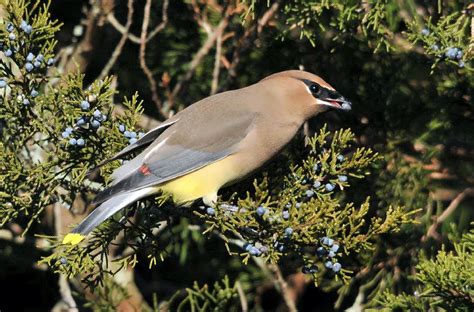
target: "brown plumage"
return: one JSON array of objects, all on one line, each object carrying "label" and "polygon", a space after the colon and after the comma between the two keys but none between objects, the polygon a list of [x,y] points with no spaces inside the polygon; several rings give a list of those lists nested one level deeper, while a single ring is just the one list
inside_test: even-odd
[{"label": "brown plumage", "polygon": [[222,187],[233,183],[252,173],[277,154],[295,135],[303,123],[313,116],[330,108],[348,110],[352,105],[321,78],[308,72],[293,70],[273,74],[255,84],[241,89],[224,92],[204,99],[188,107],[146,134],[144,137],[114,156],[111,160],[124,156],[140,148],[147,147],[138,156],[115,171],[113,175],[114,181],[111,186],[98,195],[94,202],[101,203],[63,242],[77,243],[85,235],[114,213],[132,202],[162,190],[170,193],[179,205],[202,197],[206,204],[211,205],[217,200],[217,192]]}]

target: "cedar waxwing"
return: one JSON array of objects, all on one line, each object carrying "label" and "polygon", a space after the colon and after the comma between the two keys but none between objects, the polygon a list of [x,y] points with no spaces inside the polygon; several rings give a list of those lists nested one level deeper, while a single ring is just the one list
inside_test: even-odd
[{"label": "cedar waxwing", "polygon": [[119,210],[140,199],[161,191],[171,193],[176,204],[183,204],[202,198],[206,205],[213,205],[217,200],[217,193],[221,187],[229,185],[245,177],[260,168],[280,151],[295,135],[304,122],[313,116],[330,108],[350,110],[352,105],[332,87],[318,76],[304,71],[291,70],[274,74],[250,86],[241,89],[225,92],[208,97],[186,108],[147,133],[143,137],[100,165],[122,157],[141,148],[145,148],[140,154],[114,171],[112,184],[98,195],[93,202],[100,205],[90,214],[70,233],[64,238],[63,243],[77,244],[96,227]]}]

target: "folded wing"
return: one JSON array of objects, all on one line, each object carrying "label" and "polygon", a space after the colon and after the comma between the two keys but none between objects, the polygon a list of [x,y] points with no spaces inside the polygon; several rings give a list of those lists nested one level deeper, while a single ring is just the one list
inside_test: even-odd
[{"label": "folded wing", "polygon": [[103,202],[118,194],[134,191],[163,183],[181,176],[224,158],[235,152],[240,142],[246,137],[254,122],[255,115],[251,113],[237,113],[232,120],[225,123],[221,123],[213,118],[212,114],[207,116],[209,120],[205,123],[197,122],[183,118],[172,125],[152,144],[132,161],[124,165],[129,170],[124,170],[121,166],[114,174],[115,180],[111,186],[98,194],[94,202],[99,203]]}]

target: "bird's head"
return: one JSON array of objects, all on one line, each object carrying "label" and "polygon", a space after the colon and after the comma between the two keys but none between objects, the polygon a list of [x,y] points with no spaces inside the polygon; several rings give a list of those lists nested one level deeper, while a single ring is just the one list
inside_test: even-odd
[{"label": "bird's head", "polygon": [[284,90],[280,95],[286,99],[286,102],[291,102],[291,105],[297,105],[305,110],[308,114],[312,115],[332,109],[342,110],[347,111],[351,109],[352,104],[332,87],[332,86],[318,76],[308,72],[297,70],[290,70],[288,71],[280,72],[267,77],[261,81],[266,81],[276,83],[283,86]]}]

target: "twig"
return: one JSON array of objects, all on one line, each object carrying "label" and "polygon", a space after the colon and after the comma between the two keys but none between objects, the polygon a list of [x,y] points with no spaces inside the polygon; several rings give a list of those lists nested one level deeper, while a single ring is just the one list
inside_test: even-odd
[{"label": "twig", "polygon": [[104,8],[102,7],[106,3],[98,2],[93,2],[91,7],[88,12],[85,24],[85,33],[82,39],[74,48],[67,51],[64,55],[66,57],[63,61],[63,66],[65,73],[76,71],[78,67],[82,72],[85,72],[85,70],[88,65],[93,54],[92,52],[96,46],[99,34],[101,29],[99,24],[100,16]]},{"label": "twig", "polygon": [[[58,282],[59,290],[61,297],[62,302],[68,306],[68,311],[73,312],[78,311],[77,306],[72,294],[66,275],[60,274]],[[62,221],[61,210],[62,208],[60,203],[55,203],[53,206],[54,216],[55,230],[58,236],[62,228]]]},{"label": "twig", "polygon": [[282,275],[281,271],[278,265],[273,264],[269,266],[270,270],[274,273],[275,277],[276,277],[275,282],[277,285],[290,312],[295,312],[297,311],[295,303],[290,293],[287,282],[285,280]]},{"label": "twig", "polygon": [[463,200],[467,196],[471,193],[474,192],[474,188],[468,187],[461,192],[453,199],[449,205],[441,214],[441,215],[436,218],[433,223],[429,228],[425,236],[422,237],[422,241],[426,241],[426,240],[431,237],[439,240],[439,235],[437,231],[438,226],[455,211]]},{"label": "twig", "polygon": [[107,15],[107,21],[119,32],[123,35],[126,34],[128,39],[132,42],[136,44],[140,44],[140,38],[132,33],[127,33],[126,31],[126,27],[121,24],[120,23],[115,17],[113,13],[111,13]]},{"label": "twig", "polygon": [[214,66],[213,73],[213,77],[211,85],[211,90],[210,94],[212,95],[216,93],[218,89],[219,76],[221,60],[222,40],[222,33],[217,37],[216,44],[216,50]]},{"label": "twig", "polygon": [[128,9],[127,20],[124,31],[121,38],[114,51],[110,59],[104,67],[100,74],[98,77],[99,81],[100,80],[107,76],[111,69],[114,65],[120,55],[125,44],[127,40],[129,31],[132,24],[133,16],[133,0],[128,0]]},{"label": "twig", "polygon": [[[155,80],[151,71],[147,65],[145,58],[147,33],[150,17],[151,4],[151,0],[147,0],[145,5],[144,12],[144,19],[142,25],[140,40],[140,44],[139,59],[141,67],[147,78],[150,84],[150,88],[152,93],[152,99],[156,106],[159,112],[164,115],[162,109],[162,104],[158,96],[158,92],[156,80]],[[163,20],[161,24],[164,25],[159,29],[163,29],[166,24],[167,20]],[[164,11],[167,6],[167,1],[165,1],[163,7]]]},{"label": "twig", "polygon": [[247,312],[248,310],[248,304],[244,291],[243,291],[241,283],[238,280],[236,283],[237,292],[238,292],[241,305],[242,310],[240,311],[244,312]]},{"label": "twig", "polygon": [[226,14],[225,16],[207,39],[203,45],[198,51],[192,60],[190,64],[189,68],[187,72],[181,80],[177,83],[172,92],[172,96],[173,98],[177,96],[181,90],[184,84],[189,81],[193,75],[196,69],[203,59],[209,52],[212,47],[219,36],[221,36],[224,30],[228,24],[229,15]]},{"label": "twig", "polygon": [[157,35],[159,33],[164,29],[168,22],[168,14],[169,0],[164,0],[162,8],[162,20],[160,24],[153,30],[150,32],[146,40],[146,42],[147,42]]},{"label": "twig", "polygon": [[236,69],[240,61],[240,52],[249,46],[251,41],[249,39],[252,34],[259,34],[268,23],[273,15],[277,12],[280,4],[279,2],[274,2],[271,6],[263,15],[261,19],[260,19],[245,31],[243,35],[240,39],[235,49],[233,54],[231,63],[228,70],[229,74],[227,84],[231,80],[235,78],[237,74]]},{"label": "twig", "polygon": [[[126,34],[127,38],[132,42],[136,44],[141,44],[141,38],[137,36],[132,33],[126,31],[126,27],[121,24],[116,18],[113,13],[107,14],[107,21],[118,31],[122,34]],[[168,14],[169,0],[165,0],[163,4],[162,22],[153,30],[151,31],[146,39],[146,42],[150,41],[154,37],[163,30],[166,25],[168,21]]]},{"label": "twig", "polygon": [[279,6],[279,4],[280,3],[276,2],[272,4],[272,5],[264,14],[260,20],[258,20],[258,22],[257,33],[261,33],[266,24],[268,23],[271,18],[276,12]]}]

